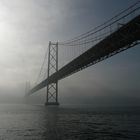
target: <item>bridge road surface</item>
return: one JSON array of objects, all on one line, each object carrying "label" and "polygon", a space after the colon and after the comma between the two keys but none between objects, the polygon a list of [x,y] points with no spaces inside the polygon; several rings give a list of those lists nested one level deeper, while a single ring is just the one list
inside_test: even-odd
[{"label": "bridge road surface", "polygon": [[37,85],[32,89],[29,91],[28,95],[32,94],[37,91],[54,82],[58,80],[60,80],[79,71],[92,65],[103,60],[116,54],[129,48],[133,47],[137,44],[139,43],[140,37],[140,15],[139,15],[133,19],[126,24],[125,24],[117,30],[108,36],[100,42],[92,47],[88,50],[70,62],[61,68],[56,72],[46,79]]}]

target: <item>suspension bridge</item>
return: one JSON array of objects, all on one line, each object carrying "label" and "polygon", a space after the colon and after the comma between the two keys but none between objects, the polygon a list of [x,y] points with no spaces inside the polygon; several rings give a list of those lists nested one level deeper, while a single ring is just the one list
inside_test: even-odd
[{"label": "suspension bridge", "polygon": [[[71,75],[88,67],[106,59],[110,57],[137,45],[140,41],[140,0],[138,2],[132,5],[128,8],[116,15],[114,17],[93,29],[70,40],[62,42],[49,42],[48,50],[46,53],[39,75],[37,79],[36,84],[27,94],[30,95],[43,88],[47,87],[46,105],[59,105],[58,98],[58,81]],[[43,78],[39,81],[41,74]],[[45,67],[45,73],[42,72]],[[47,60],[47,65],[45,64]],[[64,59],[64,55],[66,56]]]}]

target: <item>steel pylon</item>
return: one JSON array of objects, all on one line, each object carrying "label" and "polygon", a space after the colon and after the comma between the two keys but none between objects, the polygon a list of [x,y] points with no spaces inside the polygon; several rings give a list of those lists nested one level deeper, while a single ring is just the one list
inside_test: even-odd
[{"label": "steel pylon", "polygon": [[[54,73],[58,71],[58,43],[55,43],[49,42],[48,58],[48,78]],[[56,81],[52,83],[47,85],[47,92],[46,101],[45,105],[59,105],[58,100],[58,80],[56,80]]]}]

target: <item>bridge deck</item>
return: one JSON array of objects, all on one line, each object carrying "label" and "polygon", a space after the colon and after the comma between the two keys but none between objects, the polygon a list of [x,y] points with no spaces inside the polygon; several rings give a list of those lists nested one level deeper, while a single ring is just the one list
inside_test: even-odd
[{"label": "bridge deck", "polygon": [[140,15],[138,16],[126,24],[110,35],[94,46],[72,61],[60,69],[59,70],[59,71],[53,74],[48,78],[43,81],[32,89],[30,90],[29,94],[31,94],[43,88],[47,85],[56,81],[64,78],[87,67],[114,55],[122,51],[131,47],[135,46],[140,39]]}]

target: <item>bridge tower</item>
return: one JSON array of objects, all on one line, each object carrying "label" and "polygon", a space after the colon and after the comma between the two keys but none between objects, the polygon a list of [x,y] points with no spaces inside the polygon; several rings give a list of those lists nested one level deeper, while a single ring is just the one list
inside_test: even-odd
[{"label": "bridge tower", "polygon": [[[54,73],[58,71],[58,43],[55,43],[49,42],[48,57],[48,67],[47,71],[48,69],[47,74],[48,78]],[[45,105],[59,105],[58,100],[58,80],[53,83],[47,85],[47,92],[46,101]]]},{"label": "bridge tower", "polygon": [[28,94],[30,90],[30,82],[29,81],[27,82],[26,80],[25,87],[25,97],[29,95]]}]

